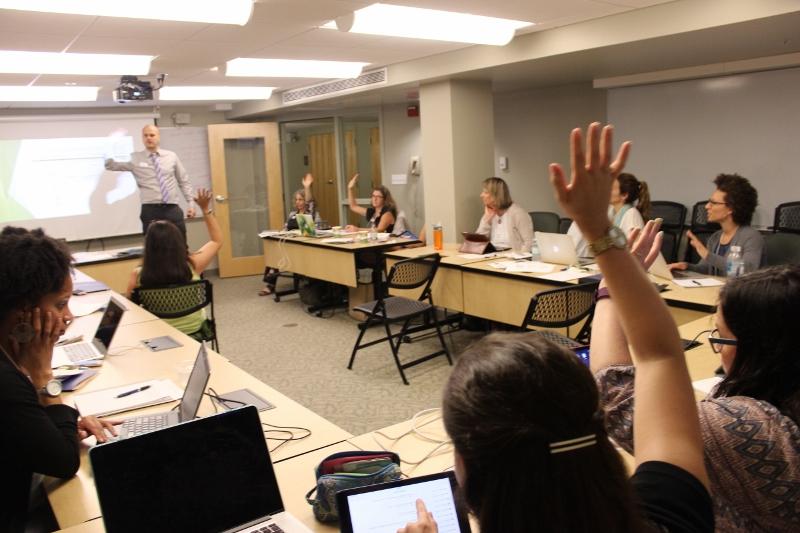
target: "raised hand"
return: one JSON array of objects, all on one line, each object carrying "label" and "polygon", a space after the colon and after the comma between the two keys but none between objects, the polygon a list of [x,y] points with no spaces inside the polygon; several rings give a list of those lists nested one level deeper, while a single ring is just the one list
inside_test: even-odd
[{"label": "raised hand", "polygon": [[649,220],[643,228],[634,228],[628,237],[628,242],[632,243],[630,248],[632,255],[638,259],[643,266],[647,271],[657,257],[660,252],[663,239],[663,232],[659,231],[663,219]]},{"label": "raised hand", "polygon": [[314,179],[312,174],[311,173],[307,173],[303,178],[302,180],[302,184],[304,188],[309,188],[313,185]]},{"label": "raised hand", "polygon": [[348,184],[348,189],[354,189],[357,185],[359,175],[357,172],[351,179]]},{"label": "raised hand", "polygon": [[207,212],[210,205],[213,200],[212,194],[210,190],[202,188],[196,190],[196,195],[194,200],[198,205],[201,209],[203,213]]},{"label": "raised hand", "polygon": [[690,244],[701,258],[705,259],[709,253],[707,248],[697,236],[693,234],[692,230],[687,230],[686,234]]},{"label": "raised hand", "polygon": [[577,127],[570,134],[572,173],[568,184],[563,168],[557,163],[550,164],[550,180],[554,188],[557,200],[566,213],[576,222],[584,235],[591,241],[604,235],[609,225],[607,212],[610,193],[613,181],[623,169],[630,149],[630,143],[625,141],[620,148],[615,159],[611,160],[613,126],[607,125],[601,129],[600,124],[595,122],[590,125],[587,132],[586,147],[584,152],[582,131]]}]

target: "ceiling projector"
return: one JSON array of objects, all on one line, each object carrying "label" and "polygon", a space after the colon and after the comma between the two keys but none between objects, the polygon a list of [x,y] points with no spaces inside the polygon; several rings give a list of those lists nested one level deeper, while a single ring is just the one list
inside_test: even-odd
[{"label": "ceiling projector", "polygon": [[151,83],[147,81],[141,81],[135,76],[122,76],[118,88],[113,91],[113,97],[116,102],[120,103],[124,103],[142,101],[148,101],[153,99],[153,89]]}]

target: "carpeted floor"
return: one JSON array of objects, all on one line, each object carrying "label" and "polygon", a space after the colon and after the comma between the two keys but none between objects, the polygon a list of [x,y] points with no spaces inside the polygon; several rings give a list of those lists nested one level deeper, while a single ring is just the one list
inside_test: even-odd
[{"label": "carpeted floor", "polygon": [[[278,303],[271,298],[256,295],[262,285],[260,276],[222,279],[212,276],[220,351],[238,366],[327,419],[356,435],[377,429],[407,419],[420,410],[440,406],[441,392],[451,369],[444,355],[406,370],[410,385],[404,385],[394,364],[388,344],[384,343],[359,351],[352,371],[346,368],[358,332],[355,321],[342,309],[327,313],[324,319],[307,313],[296,295],[286,297]],[[434,338],[403,345],[400,354],[402,360],[435,350],[439,342]],[[454,356],[475,339],[477,334],[465,331],[457,331],[445,337]],[[379,328],[374,328],[365,338],[377,338]]]}]

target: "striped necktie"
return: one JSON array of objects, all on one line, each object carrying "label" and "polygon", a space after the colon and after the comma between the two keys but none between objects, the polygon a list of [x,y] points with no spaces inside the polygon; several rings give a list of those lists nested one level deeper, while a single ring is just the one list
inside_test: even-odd
[{"label": "striped necktie", "polygon": [[158,153],[151,153],[150,158],[155,170],[156,178],[158,182],[161,193],[162,201],[164,203],[169,203],[169,194],[166,182],[160,167],[159,158]]}]

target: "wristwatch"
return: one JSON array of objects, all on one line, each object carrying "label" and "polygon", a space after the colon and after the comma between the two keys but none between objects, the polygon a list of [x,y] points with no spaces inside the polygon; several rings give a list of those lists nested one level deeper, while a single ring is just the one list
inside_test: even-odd
[{"label": "wristwatch", "polygon": [[40,394],[53,398],[59,397],[62,392],[62,383],[57,379],[50,379],[39,391]]},{"label": "wristwatch", "polygon": [[596,257],[612,248],[625,249],[627,244],[627,239],[623,232],[619,227],[611,226],[606,232],[604,236],[589,243],[589,248]]}]

